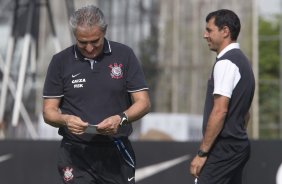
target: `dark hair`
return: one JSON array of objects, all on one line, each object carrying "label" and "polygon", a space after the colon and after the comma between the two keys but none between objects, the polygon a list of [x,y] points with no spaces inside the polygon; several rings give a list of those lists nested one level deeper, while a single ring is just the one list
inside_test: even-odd
[{"label": "dark hair", "polygon": [[236,14],[233,11],[225,9],[220,9],[222,10],[219,10],[209,13],[206,18],[206,22],[208,22],[210,19],[215,18],[214,24],[219,28],[220,31],[224,26],[227,26],[229,29],[231,33],[231,39],[232,41],[236,41],[240,32],[241,24],[240,25],[240,20]]}]

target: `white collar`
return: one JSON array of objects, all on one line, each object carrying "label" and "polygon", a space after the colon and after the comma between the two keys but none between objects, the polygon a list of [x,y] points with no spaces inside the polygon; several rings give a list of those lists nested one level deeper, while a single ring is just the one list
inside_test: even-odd
[{"label": "white collar", "polygon": [[219,58],[225,54],[227,52],[233,49],[240,49],[240,47],[239,43],[232,43],[230,44],[223,49],[217,56],[217,58]]}]

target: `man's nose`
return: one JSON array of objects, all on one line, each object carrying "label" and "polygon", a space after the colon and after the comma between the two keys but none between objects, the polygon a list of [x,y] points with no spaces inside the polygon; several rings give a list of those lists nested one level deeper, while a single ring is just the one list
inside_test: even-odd
[{"label": "man's nose", "polygon": [[86,48],[87,53],[88,52],[92,52],[94,48],[94,47],[91,43],[87,43]]},{"label": "man's nose", "polygon": [[203,37],[205,40],[208,36],[208,34],[206,30],[203,35]]}]

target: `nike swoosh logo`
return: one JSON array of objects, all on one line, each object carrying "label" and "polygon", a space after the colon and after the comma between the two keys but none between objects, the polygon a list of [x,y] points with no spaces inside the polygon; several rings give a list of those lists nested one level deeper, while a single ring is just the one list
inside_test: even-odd
[{"label": "nike swoosh logo", "polygon": [[12,156],[12,154],[8,154],[0,156],[0,163],[10,159]]},{"label": "nike swoosh logo", "polygon": [[154,175],[160,172],[168,169],[175,166],[180,163],[185,161],[189,159],[190,157],[189,155],[186,155],[170,160],[155,164],[141,168],[137,169],[135,175],[135,181],[137,182]]},{"label": "nike swoosh logo", "polygon": [[130,177],[132,178],[128,178],[128,181],[130,181],[136,177]]},{"label": "nike swoosh logo", "polygon": [[79,74],[72,75],[72,78],[76,77],[82,73],[77,73]]}]

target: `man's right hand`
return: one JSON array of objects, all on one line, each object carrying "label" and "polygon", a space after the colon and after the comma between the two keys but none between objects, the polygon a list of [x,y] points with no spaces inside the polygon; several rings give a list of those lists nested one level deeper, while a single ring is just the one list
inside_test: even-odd
[{"label": "man's right hand", "polygon": [[78,117],[73,115],[63,115],[63,118],[65,122],[65,124],[69,131],[74,134],[78,135],[83,134],[88,125],[88,123],[83,121]]}]

